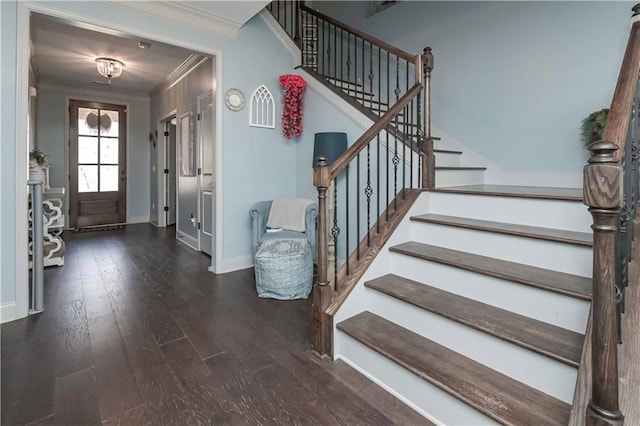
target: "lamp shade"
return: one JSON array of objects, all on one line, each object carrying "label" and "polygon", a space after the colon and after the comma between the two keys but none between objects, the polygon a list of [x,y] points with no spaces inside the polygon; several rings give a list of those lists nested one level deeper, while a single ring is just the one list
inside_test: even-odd
[{"label": "lamp shade", "polygon": [[331,165],[335,160],[347,150],[347,137],[346,133],[334,132],[325,132],[321,133],[316,133],[315,137],[313,159],[313,166],[315,167],[318,157],[323,156],[327,158],[327,165]]}]

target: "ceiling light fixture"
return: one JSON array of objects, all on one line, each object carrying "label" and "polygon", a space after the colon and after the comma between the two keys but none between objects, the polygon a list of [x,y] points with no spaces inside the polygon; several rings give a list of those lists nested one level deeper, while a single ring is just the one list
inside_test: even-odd
[{"label": "ceiling light fixture", "polygon": [[124,64],[120,61],[110,58],[102,57],[95,60],[98,72],[101,75],[108,78],[110,83],[112,78],[116,78],[121,75]]},{"label": "ceiling light fixture", "polygon": [[151,45],[150,43],[142,41],[138,41],[138,47],[141,49],[150,49]]}]

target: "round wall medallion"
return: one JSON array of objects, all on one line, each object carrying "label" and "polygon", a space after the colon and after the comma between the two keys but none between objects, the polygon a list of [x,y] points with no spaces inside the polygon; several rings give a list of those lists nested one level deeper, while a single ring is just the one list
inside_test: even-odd
[{"label": "round wall medallion", "polygon": [[232,88],[227,91],[225,97],[225,104],[227,108],[233,111],[239,111],[243,109],[245,105],[245,98],[243,93],[239,89]]}]

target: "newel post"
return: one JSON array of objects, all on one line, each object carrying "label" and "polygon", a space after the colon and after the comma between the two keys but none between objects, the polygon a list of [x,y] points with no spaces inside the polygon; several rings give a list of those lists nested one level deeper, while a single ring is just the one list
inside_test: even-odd
[{"label": "newel post", "polygon": [[616,144],[604,141],[597,141],[590,146],[591,156],[589,163],[584,169],[584,201],[593,217],[593,257],[592,338],[592,394],[587,411],[586,422],[588,426],[623,425],[623,416],[619,409],[618,394],[618,381],[616,303],[616,256],[615,251],[617,223],[622,202],[622,172],[620,164],[614,159],[614,153],[619,149]]},{"label": "newel post", "polygon": [[325,313],[332,300],[333,294],[333,288],[329,285],[327,277],[327,211],[326,198],[331,179],[326,157],[320,156],[313,171],[313,180],[318,192],[318,226],[317,281],[314,285],[313,290],[312,329],[312,350],[321,356],[331,356],[332,330],[331,317]]},{"label": "newel post", "polygon": [[424,127],[424,135],[421,154],[423,167],[422,172],[422,188],[428,189],[435,187],[435,157],[433,147],[433,141],[431,133],[431,113],[430,90],[430,79],[434,64],[434,60],[431,48],[426,46],[421,56],[422,70],[422,83],[424,88],[423,92],[424,98],[424,115],[423,119]]}]

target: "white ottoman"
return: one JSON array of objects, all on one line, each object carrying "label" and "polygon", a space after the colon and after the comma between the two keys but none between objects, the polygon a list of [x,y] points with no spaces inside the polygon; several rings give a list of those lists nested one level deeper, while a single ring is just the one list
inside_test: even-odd
[{"label": "white ottoman", "polygon": [[264,241],[257,251],[254,262],[257,294],[262,298],[272,298],[284,300],[307,298],[311,292],[313,276],[313,257],[309,242],[305,239],[274,239]]}]

